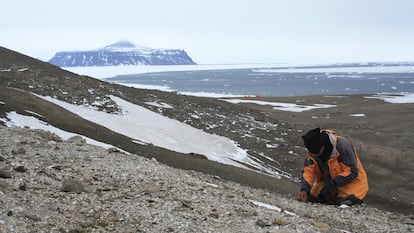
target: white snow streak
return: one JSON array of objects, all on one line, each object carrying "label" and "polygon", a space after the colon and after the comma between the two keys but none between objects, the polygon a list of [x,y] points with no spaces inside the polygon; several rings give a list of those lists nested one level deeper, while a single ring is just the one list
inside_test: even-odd
[{"label": "white snow streak", "polygon": [[145,102],[145,104],[161,108],[173,108],[172,106],[166,103],[160,102],[162,103],[154,102]]},{"label": "white snow streak", "polygon": [[[249,199],[250,202],[258,206],[263,207],[268,209],[277,211],[278,212],[282,212],[282,209],[279,207],[268,204],[261,202],[255,200]],[[289,211],[284,210],[283,212],[289,215],[294,216],[298,216],[294,213]]]},{"label": "white snow streak", "polygon": [[251,100],[231,99],[221,99],[224,101],[235,104],[244,103],[251,103],[261,105],[265,105],[276,106],[272,108],[274,109],[283,111],[296,112],[301,112],[311,110],[313,109],[324,108],[336,107],[336,105],[319,104],[315,104],[311,106],[307,105],[301,105],[289,103],[271,102],[263,101]]}]

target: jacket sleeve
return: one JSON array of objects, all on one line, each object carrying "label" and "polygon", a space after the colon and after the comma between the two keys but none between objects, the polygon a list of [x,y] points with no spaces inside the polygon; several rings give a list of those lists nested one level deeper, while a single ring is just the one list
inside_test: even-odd
[{"label": "jacket sleeve", "polygon": [[300,189],[301,191],[305,191],[309,193],[312,185],[316,176],[316,173],[315,168],[316,170],[316,165],[310,158],[306,158],[304,165],[304,168],[302,172],[301,186]]},{"label": "jacket sleeve", "polygon": [[357,165],[356,156],[353,146],[349,141],[343,138],[339,138],[338,140],[337,149],[340,155],[338,159],[340,164],[342,168],[342,172],[335,177],[334,178],[336,185],[340,187],[348,184],[354,180],[358,175],[358,169]]}]

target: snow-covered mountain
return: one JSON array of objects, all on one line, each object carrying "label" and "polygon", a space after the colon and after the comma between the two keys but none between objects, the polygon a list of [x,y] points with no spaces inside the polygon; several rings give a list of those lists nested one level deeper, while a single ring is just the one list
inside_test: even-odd
[{"label": "snow-covered mountain", "polygon": [[56,55],[47,62],[62,67],[91,66],[108,66],[131,65],[191,65],[196,64],[188,54],[184,50],[172,49],[156,49],[138,46],[136,46],[132,43],[128,41],[120,41],[96,50],[82,51],[65,51],[57,52]]}]

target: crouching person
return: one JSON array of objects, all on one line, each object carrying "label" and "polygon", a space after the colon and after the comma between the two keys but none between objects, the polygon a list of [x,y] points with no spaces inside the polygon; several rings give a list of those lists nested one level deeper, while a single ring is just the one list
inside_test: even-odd
[{"label": "crouching person", "polygon": [[304,202],[314,202],[328,204],[346,205],[361,204],[368,191],[368,182],[366,173],[352,144],[346,139],[337,135],[334,131],[328,130],[321,131],[319,127],[308,132],[302,137],[307,151],[307,157],[305,161],[298,200]]}]

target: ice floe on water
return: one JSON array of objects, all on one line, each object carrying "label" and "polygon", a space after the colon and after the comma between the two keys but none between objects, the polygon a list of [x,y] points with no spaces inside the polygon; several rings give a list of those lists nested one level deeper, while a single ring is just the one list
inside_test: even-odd
[{"label": "ice floe on water", "polygon": [[88,75],[99,79],[141,89],[149,89],[173,92],[185,95],[218,98],[238,98],[244,95],[279,96],[294,96],[299,94],[303,96],[312,95],[358,94],[392,92],[413,92],[412,84],[414,69],[414,65],[399,65],[369,66],[365,67],[360,65],[352,66],[333,66],[329,67],[293,66],[295,64],[235,64],[231,65],[198,65],[176,66],[124,66],[102,67],[77,67],[63,68],[82,75]]},{"label": "ice floe on water", "polygon": [[96,78],[101,79],[113,77],[121,75],[139,74],[148,73],[160,72],[179,71],[186,71],[209,70],[238,69],[260,68],[277,67],[286,66],[286,64],[222,64],[203,64],[199,65],[161,65],[147,66],[143,65],[139,66],[115,66],[93,67],[63,67],[63,69],[79,74],[83,75],[87,75]]},{"label": "ice floe on water", "polygon": [[353,66],[347,67],[299,67],[268,69],[253,69],[252,72],[267,73],[324,73],[328,76],[331,76],[331,73],[339,73],[348,74],[347,77],[360,78],[354,74],[371,73],[414,73],[414,66],[406,65],[407,66],[400,65],[402,66],[371,66],[363,67],[359,66],[351,67]]}]

